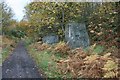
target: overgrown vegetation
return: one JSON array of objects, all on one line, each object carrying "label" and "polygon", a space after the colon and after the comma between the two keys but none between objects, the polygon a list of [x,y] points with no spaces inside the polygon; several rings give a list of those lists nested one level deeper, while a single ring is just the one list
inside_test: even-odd
[{"label": "overgrown vegetation", "polygon": [[1,4],[0,2],[0,7],[2,7],[2,10],[1,9],[0,11],[2,11],[1,14],[2,14],[2,18],[0,15],[0,25],[3,25],[1,26],[0,27],[1,27],[0,30],[1,30],[0,33],[0,42],[1,40],[0,47],[2,48],[1,52],[1,56],[2,56],[0,59],[1,64],[3,60],[4,62],[6,58],[7,59],[13,50],[16,44],[16,42],[20,39],[16,38],[17,37],[13,35],[15,35],[13,32],[13,28],[16,22],[16,21],[12,19],[13,16],[12,9],[9,7],[8,6],[6,3],[2,2]]},{"label": "overgrown vegetation", "polygon": [[59,35],[60,39],[64,40],[64,36],[65,26],[66,24],[71,22],[86,23],[89,34],[91,40],[91,44],[93,44],[95,43],[103,45],[107,47],[114,45],[118,46],[117,45],[119,40],[119,33],[118,28],[119,30],[119,25],[120,25],[118,21],[119,11],[119,3],[115,2],[117,3],[76,3],[69,2],[63,3],[59,3],[51,2],[53,3],[45,2],[32,2],[26,6],[26,17],[28,20],[30,24],[30,29],[34,29],[32,31],[33,33],[37,33],[36,36],[42,37],[50,33],[54,33]]},{"label": "overgrown vegetation", "polygon": [[[87,49],[83,51],[81,48],[79,48],[72,50],[71,49],[67,50],[65,49],[67,48],[63,48],[63,45],[67,45],[65,43],[61,43],[61,42],[55,45],[52,45],[37,43],[30,45],[29,49],[30,53],[30,54],[36,62],[37,66],[43,70],[48,77],[52,78],[56,77],[67,78],[113,78],[118,77],[118,59],[114,56],[111,55],[115,53],[113,52],[108,52],[102,51],[101,53],[103,54],[97,54],[96,50],[95,52],[96,46],[97,45],[93,45]],[[66,53],[62,51],[67,51]],[[101,49],[100,47],[97,48]],[[66,55],[68,56],[63,56]]]},{"label": "overgrown vegetation", "polygon": [[2,36],[2,52],[1,50],[2,57],[2,61],[6,60],[9,56],[15,47],[16,43],[15,40],[12,39],[5,36]]},{"label": "overgrown vegetation", "polygon": [[46,44],[44,44],[42,45],[40,50],[40,47],[41,46],[36,46],[39,44],[33,44],[31,45],[30,45],[28,50],[31,52],[29,52],[32,57],[36,63],[39,70],[40,69],[41,71],[41,68],[43,72],[47,77],[52,78],[59,77],[63,77],[56,71],[58,70],[56,66],[57,66],[56,62],[53,60],[56,59],[58,60],[61,59],[61,57],[53,54],[53,53],[48,50],[45,49],[48,49],[48,45],[47,48],[44,46],[42,46]]},{"label": "overgrown vegetation", "polygon": [[[57,3],[51,2],[53,3],[42,2],[44,3],[38,2],[32,2],[26,6],[26,17],[28,20],[30,29],[29,30],[31,31],[32,35],[36,36],[36,41],[30,45],[29,50],[31,55],[36,62],[39,68],[41,66],[43,70],[48,77],[52,77],[71,78],[69,77],[76,78],[114,78],[118,77],[118,52],[119,44],[118,46],[119,40],[119,32],[118,30],[120,25],[118,21],[119,11],[119,3],[71,3],[73,2],[66,3],[68,2],[62,3]],[[72,22],[85,23],[87,26],[87,30],[89,33],[91,46],[85,49],[79,48],[74,49],[70,49],[67,43],[61,41],[65,41],[64,35],[65,28],[65,24]],[[50,45],[40,42],[39,38],[41,38],[51,32],[57,34],[59,37],[61,42],[58,43],[53,45]],[[47,66],[51,64],[53,66]],[[33,32],[31,29],[34,29]]]},{"label": "overgrown vegetation", "polygon": [[[42,69],[47,76],[51,78],[57,77],[58,78],[110,78],[114,78],[119,77],[118,74],[118,51],[120,47],[119,48],[120,37],[119,32],[120,34],[120,25],[118,17],[119,17],[120,13],[120,3],[118,2],[104,3],[81,3],[75,2],[77,3],[69,2],[60,3],[50,2],[52,3],[46,2],[32,2],[25,7],[26,11],[26,15],[25,15],[24,19],[19,22],[16,22],[18,21],[12,19],[13,14],[11,9],[4,3],[1,3],[0,5],[3,5],[3,16],[1,19],[3,22],[3,29],[2,34],[4,35],[3,38],[3,43],[2,45],[3,49],[2,51],[3,61],[7,58],[15,46],[15,43],[20,40],[24,40],[26,42],[26,46],[30,48],[28,48],[30,54],[35,61],[39,69]],[[65,27],[67,23],[72,23],[70,22],[85,23],[86,25],[88,33],[89,31],[90,41],[91,45],[88,48],[84,49],[81,48],[71,49],[65,41]],[[60,42],[56,44],[50,45],[42,42],[42,38],[50,33],[54,33],[58,35],[60,40]]]}]

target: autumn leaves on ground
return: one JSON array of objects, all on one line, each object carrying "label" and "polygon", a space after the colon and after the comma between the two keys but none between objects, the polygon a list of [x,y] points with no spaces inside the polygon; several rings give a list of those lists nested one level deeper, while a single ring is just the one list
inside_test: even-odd
[{"label": "autumn leaves on ground", "polygon": [[[3,5],[3,12],[7,14],[3,15],[4,19],[3,20],[3,24],[2,47],[2,61],[4,64],[4,61],[8,59],[16,46],[17,43],[21,40],[25,42],[25,46],[28,52],[28,53],[35,63],[38,69],[46,75],[46,77],[53,78],[118,78],[119,76],[119,65],[118,63],[119,59],[118,55],[120,38],[119,37],[119,23],[117,18],[119,15],[119,3],[110,3],[96,4],[93,7],[93,4],[91,3],[46,3],[33,2],[33,3],[28,4],[25,9],[26,9],[26,14],[24,18],[24,19],[19,22],[16,21],[10,18],[12,13],[10,12],[12,11],[7,12],[5,8],[6,8],[5,4]],[[89,47],[83,49],[80,47],[73,49],[71,48],[65,40],[65,32],[64,34],[65,25],[71,22],[75,22],[79,23],[83,22],[86,23],[86,28],[89,34],[90,42],[90,46],[87,46]],[[57,43],[51,44],[43,43],[42,38],[50,33],[54,33],[58,35],[59,37],[59,42]],[[7,7],[8,11],[10,7]]]},{"label": "autumn leaves on ground", "polygon": [[2,61],[3,61],[9,57],[9,56],[12,52],[15,47],[15,43],[16,44],[14,40],[6,37],[4,36],[2,36]]},{"label": "autumn leaves on ground", "polygon": [[[84,78],[99,78],[103,77],[106,78],[113,77],[117,77],[118,73],[118,60],[114,56],[110,56],[115,53],[111,50],[109,51],[109,49],[105,51],[100,53],[102,55],[97,54],[95,50],[98,47],[95,44],[90,47],[89,49],[84,51],[80,48],[75,49],[71,50],[65,43],[61,42],[55,45],[51,45],[53,46],[46,44],[34,43],[29,46],[30,55],[31,55],[37,64],[37,66],[43,70],[48,77],[52,77],[52,78],[56,77],[73,78],[83,77]],[[108,50],[109,52],[107,52]]]},{"label": "autumn leaves on ground", "polygon": [[[118,75],[118,59],[115,57],[111,55],[114,54],[114,50],[118,50],[116,49],[118,48],[108,49],[105,51],[100,53],[99,54],[99,50],[97,50],[97,46],[95,44],[90,47],[89,48],[89,49],[83,51],[81,48],[79,48],[72,50],[63,42],[57,43],[59,44],[52,45],[44,44],[46,43],[41,44],[40,42],[35,42],[37,43],[32,43],[30,46],[26,45],[28,48],[29,53],[31,57],[32,57],[40,71],[42,70],[42,72],[46,75],[51,78],[57,77],[66,78],[76,78],[81,77],[86,78],[93,77],[91,78],[107,77],[105,78],[113,77],[117,77]],[[11,52],[15,46],[12,44],[15,44],[14,41],[12,41],[8,38],[3,38],[5,41],[10,40],[8,41],[10,44],[6,43],[6,45],[4,42],[2,54],[3,60],[7,59]],[[11,43],[9,42],[11,41]],[[98,53],[96,53],[97,51]],[[27,42],[26,43],[27,45]]]}]

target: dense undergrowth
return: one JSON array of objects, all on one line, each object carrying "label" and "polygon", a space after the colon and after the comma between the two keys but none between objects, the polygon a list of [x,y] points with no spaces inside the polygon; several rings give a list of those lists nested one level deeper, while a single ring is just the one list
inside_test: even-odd
[{"label": "dense undergrowth", "polygon": [[2,40],[1,47],[2,45],[2,50],[1,55],[2,53],[2,59],[1,60],[2,62],[6,60],[9,56],[15,47],[16,43],[16,40],[15,40],[11,38],[6,36],[2,36]]},{"label": "dense undergrowth", "polygon": [[42,68],[42,69],[48,77],[52,78],[56,77],[63,78],[98,78],[113,78],[118,77],[118,59],[113,55],[116,54],[117,54],[118,49],[115,47],[107,49],[99,45],[98,46],[95,44],[86,49],[79,48],[73,49],[73,50],[68,47],[68,45],[63,42],[58,43],[53,45],[49,45],[44,43],[42,44],[41,42],[38,42],[31,44],[29,47],[30,54],[33,58],[37,64],[37,65],[39,69]]}]

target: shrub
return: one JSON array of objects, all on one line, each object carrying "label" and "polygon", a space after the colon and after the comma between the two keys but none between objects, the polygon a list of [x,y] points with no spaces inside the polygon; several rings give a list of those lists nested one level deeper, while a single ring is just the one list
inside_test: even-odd
[{"label": "shrub", "polygon": [[66,43],[62,42],[61,42],[57,44],[56,44],[55,48],[53,50],[58,53],[64,54],[68,54],[70,50],[70,48]]},{"label": "shrub", "polygon": [[45,43],[44,43],[40,45],[35,48],[39,51],[42,51],[48,49],[49,47],[49,45]]},{"label": "shrub", "polygon": [[114,62],[116,61],[110,60],[108,60],[105,64],[103,68],[101,69],[103,69],[105,73],[104,72],[104,77],[107,78],[117,77],[118,73],[118,65]]},{"label": "shrub", "polygon": [[26,45],[29,45],[33,43],[33,38],[31,37],[26,37],[22,40],[24,40]]},{"label": "shrub", "polygon": [[15,48],[16,44],[15,40],[12,39],[6,36],[2,36],[2,40],[3,38],[2,43],[0,46],[1,47],[2,47],[1,53],[2,55],[2,61],[3,61],[9,57],[9,56],[13,50]]},{"label": "shrub", "polygon": [[15,41],[5,36],[3,36],[2,39],[2,47],[3,49],[11,46],[11,47],[15,47]]},{"label": "shrub", "polygon": [[[110,77],[117,77],[117,64],[116,59],[115,59],[111,57],[111,53],[104,54],[102,57],[102,55],[94,54],[89,54],[85,53],[82,49],[78,48],[78,49],[73,50],[70,52],[74,54],[69,55],[67,59],[64,60],[64,59],[57,61],[56,61],[58,66],[57,66],[59,70],[59,73],[64,74],[63,78],[64,77],[68,77],[69,76],[65,76],[68,74],[70,74],[72,78],[78,78],[78,77],[82,78],[80,77],[85,78],[95,78]],[[110,70],[106,70],[108,69],[110,68]]]}]

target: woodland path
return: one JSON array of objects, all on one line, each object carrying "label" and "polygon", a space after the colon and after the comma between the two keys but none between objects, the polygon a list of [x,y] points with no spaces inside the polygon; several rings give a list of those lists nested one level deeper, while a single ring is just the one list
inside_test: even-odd
[{"label": "woodland path", "polygon": [[42,73],[41,75],[39,71],[38,73],[38,70],[34,62],[28,54],[28,53],[25,47],[24,42],[21,41],[21,43],[20,41],[14,50],[11,56],[6,60],[4,62],[2,65],[2,78],[42,78]]}]

